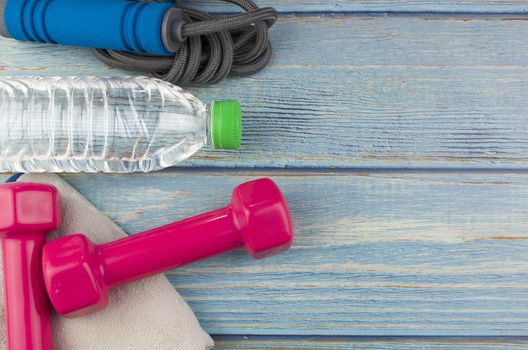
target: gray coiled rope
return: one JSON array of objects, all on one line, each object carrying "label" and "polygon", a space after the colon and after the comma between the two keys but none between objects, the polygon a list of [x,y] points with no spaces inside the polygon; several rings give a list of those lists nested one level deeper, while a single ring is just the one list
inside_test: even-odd
[{"label": "gray coiled rope", "polygon": [[98,49],[93,50],[96,57],[105,64],[117,68],[142,72],[178,85],[216,83],[228,76],[247,76],[257,73],[267,66],[272,56],[272,46],[268,36],[268,30],[277,21],[277,11],[271,7],[259,8],[252,0],[223,0],[240,7],[247,12],[239,14],[218,18],[200,10],[183,8],[185,23],[182,28],[182,34],[186,39],[176,54],[172,57],[145,55],[121,51]]}]

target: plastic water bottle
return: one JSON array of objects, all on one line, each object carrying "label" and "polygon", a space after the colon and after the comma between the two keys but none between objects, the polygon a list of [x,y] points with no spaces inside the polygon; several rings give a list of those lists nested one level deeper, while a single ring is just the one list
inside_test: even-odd
[{"label": "plastic water bottle", "polygon": [[0,171],[31,172],[147,172],[171,166],[189,157],[209,142],[213,148],[236,149],[241,145],[241,110],[239,101],[215,101],[206,106],[187,91],[161,80],[142,77],[0,77]]}]

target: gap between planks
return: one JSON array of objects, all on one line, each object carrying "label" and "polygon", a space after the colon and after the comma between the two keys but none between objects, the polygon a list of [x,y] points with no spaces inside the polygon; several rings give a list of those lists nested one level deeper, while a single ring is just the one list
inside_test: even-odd
[{"label": "gap between planks", "polygon": [[347,349],[362,350],[430,350],[452,349],[465,350],[502,350],[525,349],[528,345],[528,338],[524,337],[368,337],[360,336],[356,337],[344,336],[327,337],[309,336],[304,337],[294,336],[238,336],[212,335],[215,341],[216,349],[222,350],[249,349],[284,350],[301,348],[306,349],[343,350]]}]

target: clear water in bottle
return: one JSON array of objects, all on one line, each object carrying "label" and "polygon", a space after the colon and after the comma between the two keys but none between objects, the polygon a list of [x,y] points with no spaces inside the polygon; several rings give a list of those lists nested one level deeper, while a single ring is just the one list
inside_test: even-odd
[{"label": "clear water in bottle", "polygon": [[147,172],[168,167],[189,157],[210,141],[213,148],[239,148],[241,136],[241,117],[240,104],[236,101],[216,101],[207,106],[187,91],[161,80],[143,77],[0,77],[0,171],[32,172]]}]

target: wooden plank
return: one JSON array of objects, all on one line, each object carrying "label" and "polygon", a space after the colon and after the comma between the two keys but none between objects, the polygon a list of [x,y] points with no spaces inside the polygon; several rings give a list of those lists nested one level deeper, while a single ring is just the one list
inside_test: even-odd
[{"label": "wooden plank", "polygon": [[[304,17],[283,19],[272,32],[276,54],[271,66],[259,75],[242,79],[230,79],[220,84],[190,90],[206,101],[215,98],[238,98],[243,101],[245,116],[243,147],[240,151],[222,152],[201,152],[183,165],[237,167],[268,167],[403,168],[509,168],[526,169],[528,165],[528,129],[527,125],[528,87],[528,21],[518,21],[511,18],[455,18],[439,20],[427,17],[351,17],[334,18]],[[32,45],[0,40],[0,74],[117,74],[116,70],[105,69],[85,50],[60,48],[47,45]]]},{"label": "wooden plank", "polygon": [[480,336],[528,336],[528,227],[525,223],[528,212],[528,175],[498,172],[493,174],[446,172],[438,173],[362,172],[310,173],[298,171],[250,172],[233,172],[171,171],[144,175],[127,176],[69,175],[65,178],[129,233],[137,232],[225,205],[232,189],[238,184],[257,177],[270,176],[281,186],[290,205],[296,231],[296,243],[291,251],[263,261],[252,261],[242,252],[236,252],[170,272],[169,279],[195,310],[205,329],[214,334],[295,335],[347,335]]},{"label": "wooden plank", "polygon": [[[496,0],[480,1],[471,0],[459,1],[450,0],[442,1],[423,0],[419,1],[409,0],[398,0],[394,1],[380,0],[367,1],[357,0],[337,0],[333,1],[315,0],[308,1],[292,0],[259,0],[255,2],[261,7],[268,6],[272,6],[282,12],[462,12],[485,13],[526,13],[528,6],[524,0],[505,1]],[[182,6],[195,7],[201,8],[213,12],[230,12],[234,11],[233,7],[226,5],[220,1],[208,0],[177,0],[176,2]]]},{"label": "wooden plank", "polygon": [[441,350],[445,349],[470,350],[503,350],[526,349],[528,345],[527,339],[489,338],[390,338],[365,337],[353,338],[343,337],[331,338],[309,337],[250,337],[215,337],[215,349],[238,350],[260,349],[265,350],[305,349],[338,350],[419,350]]}]

